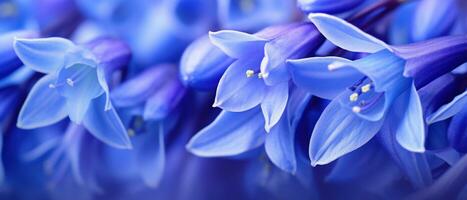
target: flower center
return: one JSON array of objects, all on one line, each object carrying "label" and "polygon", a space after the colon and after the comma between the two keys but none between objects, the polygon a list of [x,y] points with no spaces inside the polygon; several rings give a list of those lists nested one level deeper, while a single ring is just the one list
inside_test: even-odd
[{"label": "flower center", "polygon": [[258,69],[257,71],[250,69],[248,69],[245,73],[247,78],[250,78],[254,76],[254,75],[258,75],[256,76],[260,79],[265,78],[267,78],[269,74],[265,73],[258,72],[260,71]]},{"label": "flower center", "polygon": [[374,86],[372,82],[369,78],[365,77],[358,81],[352,86],[348,88],[351,92],[348,99],[349,100],[349,104],[347,105],[351,106],[353,112],[358,113],[369,109],[379,102],[379,101],[383,96],[384,93],[374,91]]},{"label": "flower center", "polygon": [[49,84],[49,88],[57,89],[62,96],[70,98],[74,98],[78,96],[85,97],[91,99],[96,97],[103,93],[103,90],[98,81],[96,68],[94,67],[83,64],[75,64],[68,67],[63,68],[59,71],[57,81],[53,84]]}]

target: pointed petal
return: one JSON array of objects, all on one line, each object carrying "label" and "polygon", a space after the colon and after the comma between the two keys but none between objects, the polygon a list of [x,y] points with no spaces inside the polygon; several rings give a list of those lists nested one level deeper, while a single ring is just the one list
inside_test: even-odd
[{"label": "pointed petal", "polygon": [[192,138],[187,145],[187,149],[191,152],[196,155],[205,157],[237,155],[258,147],[263,144],[266,134],[263,127],[264,121],[259,109],[255,107],[254,109],[239,113],[222,111],[216,119],[211,124],[200,131]]},{"label": "pointed petal", "polygon": [[259,66],[260,61],[256,60],[250,60],[242,59],[234,62],[226,71],[222,77],[219,83],[216,94],[214,106],[219,107],[225,110],[233,112],[240,112],[248,110],[258,105],[262,101],[264,96],[266,92],[266,86],[262,80],[254,76],[252,77],[247,77],[245,73],[253,66]]},{"label": "pointed petal", "polygon": [[462,110],[467,104],[467,90],[461,94],[455,97],[452,101],[447,104],[446,104],[441,107],[435,112],[429,116],[427,118],[427,123],[431,124],[451,117]]},{"label": "pointed petal", "polygon": [[83,120],[83,124],[87,129],[90,133],[103,142],[117,148],[131,148],[131,143],[125,128],[122,123],[118,115],[114,109],[105,110],[106,99],[105,95],[101,95],[101,96],[93,100],[89,106],[89,108]]},{"label": "pointed petal", "polygon": [[158,186],[163,174],[165,163],[164,133],[162,128],[162,124],[157,124],[154,132],[144,133],[134,139],[136,152],[137,160],[139,164],[141,176],[146,185],[152,187],[156,187]]},{"label": "pointed petal", "polygon": [[407,176],[411,183],[417,188],[423,188],[431,184],[433,180],[430,167],[427,160],[426,156],[424,154],[416,153],[409,151],[400,145],[396,138],[396,130],[394,126],[390,123],[385,123],[381,129],[380,134],[378,134],[378,139],[380,139],[381,143],[386,150],[401,169],[403,173]]},{"label": "pointed petal", "polygon": [[397,141],[405,148],[410,151],[417,152],[424,152],[425,150],[424,143],[425,145],[425,129],[423,117],[423,113],[421,103],[417,92],[414,85],[412,83],[411,89],[404,92],[395,102],[387,119],[389,124],[390,123],[396,127],[395,133]]},{"label": "pointed petal", "polygon": [[417,5],[417,7],[413,14],[413,24],[415,24],[409,32],[411,36],[412,41],[416,42],[442,36],[448,34],[457,17],[459,16],[458,13],[459,4],[457,0],[451,0],[437,1],[430,0],[426,1],[421,1]]},{"label": "pointed petal", "polygon": [[274,125],[278,122],[284,112],[285,108],[287,104],[288,96],[288,89],[289,85],[288,82],[284,82],[275,86],[268,87],[264,98],[261,103],[261,107],[262,111],[265,121],[265,129],[268,133]]},{"label": "pointed petal", "polygon": [[329,65],[336,62],[341,63],[346,63],[352,61],[337,57],[314,57],[288,61],[289,69],[295,84],[300,87],[303,88],[312,94],[321,98],[330,99],[334,98],[347,88],[363,77],[361,73],[354,69],[350,68],[343,68],[330,71],[329,69]]},{"label": "pointed petal", "polygon": [[66,117],[68,113],[65,106],[66,102],[64,98],[60,96],[56,89],[50,88],[49,89],[49,85],[54,83],[55,77],[51,75],[46,75],[39,80],[33,87],[29,93],[27,98],[20,111],[17,123],[18,127],[26,129],[31,129],[40,127],[50,125],[59,121]]},{"label": "pointed petal", "polygon": [[223,30],[216,32],[209,32],[209,37],[212,43],[222,50],[226,54],[233,58],[239,58],[249,56],[251,56],[251,53],[257,54],[260,53],[260,57],[264,57],[262,55],[264,50],[264,46],[268,40],[259,37],[254,35],[242,32],[230,30]]},{"label": "pointed petal", "polygon": [[97,69],[97,76],[98,82],[104,92],[104,93],[106,97],[105,110],[107,110],[111,109],[110,95],[109,88],[105,75],[105,73],[104,69],[98,66]]},{"label": "pointed petal", "polygon": [[465,123],[467,122],[467,109],[465,106],[461,111],[452,118],[447,133],[450,144],[457,150],[461,152],[467,152],[467,127]]},{"label": "pointed petal", "polygon": [[385,49],[392,50],[389,46],[382,41],[364,32],[353,25],[339,18],[325,14],[319,13],[317,14],[310,14],[308,17],[315,25],[324,36],[333,43],[338,46],[346,50],[354,52],[374,53],[381,50]]},{"label": "pointed petal", "polygon": [[26,66],[30,67],[36,71],[43,73],[50,73],[54,72],[64,64],[65,55],[67,51],[74,47],[74,44],[70,41],[66,39],[60,38],[43,38],[39,39],[16,39],[14,42],[14,48],[16,53],[21,60]]},{"label": "pointed petal", "polygon": [[311,137],[309,149],[309,153],[312,165],[321,165],[329,163],[342,156],[360,147],[369,141],[379,130],[382,124],[382,120],[375,122],[364,120],[348,110],[342,108],[338,102],[334,99],[326,108],[317,123]]},{"label": "pointed petal", "polygon": [[294,145],[295,131],[291,130],[288,118],[285,114],[278,123],[271,130],[268,134],[265,141],[265,149],[267,154],[270,159],[275,165],[281,169],[290,173],[295,173],[297,169],[297,163],[295,155]]}]

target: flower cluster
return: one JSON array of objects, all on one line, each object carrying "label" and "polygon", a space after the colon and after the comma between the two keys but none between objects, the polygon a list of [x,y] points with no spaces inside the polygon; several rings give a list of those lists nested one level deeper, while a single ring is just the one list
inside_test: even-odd
[{"label": "flower cluster", "polygon": [[80,0],[0,0],[0,153],[0,199],[301,199],[463,199],[467,197],[467,82],[467,3],[463,0],[154,0],[114,0],[102,1]]}]

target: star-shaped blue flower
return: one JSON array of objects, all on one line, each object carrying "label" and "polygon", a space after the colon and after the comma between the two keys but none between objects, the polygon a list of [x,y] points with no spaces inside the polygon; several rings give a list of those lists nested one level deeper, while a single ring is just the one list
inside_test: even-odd
[{"label": "star-shaped blue flower", "polygon": [[[14,48],[17,55],[26,66],[38,72],[46,73],[32,88],[18,116],[17,126],[21,128],[30,129],[51,125],[69,116],[70,120],[77,124],[82,124],[97,138],[111,145],[121,148],[130,148],[131,144],[125,129],[109,100],[109,89],[106,82],[104,66],[109,66],[110,53],[98,48],[91,49],[76,45],[70,41],[62,38],[44,38],[40,39],[15,39]],[[119,52],[113,48],[112,52]]]}]

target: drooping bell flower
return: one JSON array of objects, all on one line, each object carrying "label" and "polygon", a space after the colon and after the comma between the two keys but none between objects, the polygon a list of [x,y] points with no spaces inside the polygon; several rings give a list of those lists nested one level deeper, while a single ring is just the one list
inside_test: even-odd
[{"label": "drooping bell flower", "polygon": [[211,43],[208,36],[203,36],[195,41],[187,47],[182,56],[180,63],[180,76],[184,84],[187,86],[202,90],[211,90],[216,88],[220,79],[225,71],[235,59],[229,57],[218,48]]},{"label": "drooping bell flower", "polygon": [[326,164],[360,147],[366,143],[387,123],[390,127],[390,132],[395,135],[397,142],[406,149],[415,152],[424,152],[425,131],[423,115],[420,100],[416,89],[423,86],[466,61],[467,38],[462,36],[441,38],[411,45],[392,47],[339,18],[324,14],[311,14],[309,18],[326,38],[336,45],[348,51],[369,53],[369,55],[355,61],[351,61],[335,57],[313,58],[291,61],[291,72],[295,83],[299,86],[306,88],[311,94],[326,98],[333,99],[320,118],[313,132],[310,144],[310,155],[313,165]]},{"label": "drooping bell flower", "polygon": [[135,168],[145,185],[152,187],[158,186],[163,174],[165,167],[165,135],[172,129],[176,122],[175,110],[185,95],[186,90],[178,78],[178,72],[175,65],[166,64],[164,65],[156,65],[127,80],[117,87],[111,93],[112,99],[115,104],[126,116],[125,124],[127,125],[134,148],[132,152],[109,149],[108,154],[118,159],[123,152],[129,160],[136,159]]},{"label": "drooping bell flower", "polygon": [[286,23],[293,19],[295,1],[291,0],[219,0],[218,3],[218,14],[220,26],[224,29],[229,29],[243,31],[257,31],[265,27],[273,25]]},{"label": "drooping bell flower", "polygon": [[106,143],[121,148],[130,148],[131,144],[125,129],[110,101],[109,92],[106,77],[110,71],[124,66],[128,63],[130,56],[129,48],[117,39],[97,39],[83,45],[77,45],[67,39],[59,38],[24,39],[17,38],[14,43],[15,52],[24,64],[35,71],[46,74],[33,87],[24,103],[17,120],[17,126],[21,128],[30,129],[51,125],[69,116],[70,120],[77,124],[83,124],[91,134]]},{"label": "drooping bell flower", "polygon": [[297,23],[289,25],[270,27],[263,30],[253,35],[241,32],[228,30],[210,33],[211,42],[218,47],[226,54],[235,60],[227,69],[220,80],[217,88],[214,106],[219,107],[228,112],[241,112],[249,110],[259,105],[264,116],[265,123],[264,126],[267,132],[279,121],[287,104],[289,89],[289,73],[286,66],[286,59],[301,58],[314,52],[323,43],[323,38],[312,24],[308,23]]}]

